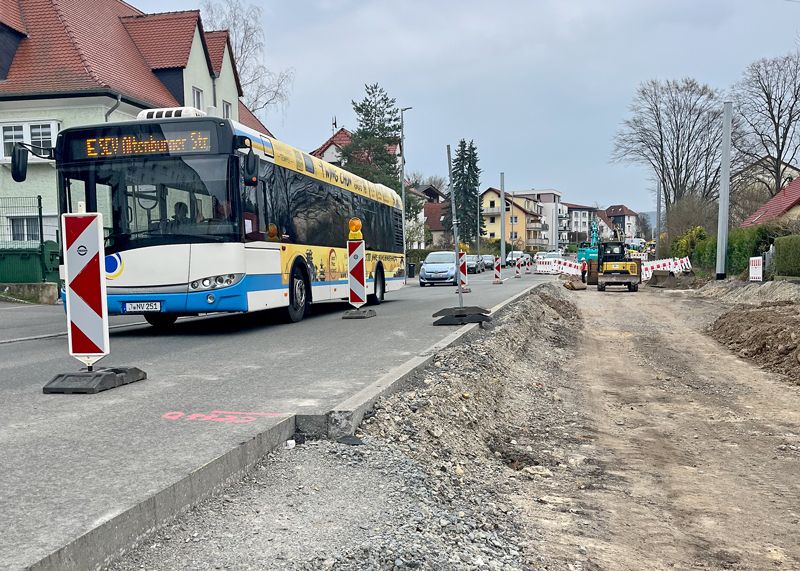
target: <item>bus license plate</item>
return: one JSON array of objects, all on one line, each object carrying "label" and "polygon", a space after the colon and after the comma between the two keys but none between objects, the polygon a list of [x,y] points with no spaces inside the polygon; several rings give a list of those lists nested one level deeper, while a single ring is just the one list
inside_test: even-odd
[{"label": "bus license plate", "polygon": [[157,312],[161,312],[161,302],[131,302],[123,304],[123,313],[136,313]]}]

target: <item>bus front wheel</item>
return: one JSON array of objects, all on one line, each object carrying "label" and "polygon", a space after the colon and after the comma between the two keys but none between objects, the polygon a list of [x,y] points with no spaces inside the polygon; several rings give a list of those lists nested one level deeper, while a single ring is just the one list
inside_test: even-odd
[{"label": "bus front wheel", "polygon": [[144,314],[145,320],[152,326],[159,329],[165,329],[171,327],[177,321],[177,315],[161,313],[154,313],[150,314]]},{"label": "bus front wheel", "polygon": [[292,270],[289,286],[289,305],[287,308],[287,313],[288,317],[291,322],[298,322],[302,320],[307,313],[309,302],[309,289],[307,281],[299,265],[295,265]]},{"label": "bus front wheel", "polygon": [[374,283],[374,294],[370,294],[367,301],[369,305],[379,305],[384,300],[385,290],[385,282],[383,270],[381,266],[379,266],[376,272]]}]

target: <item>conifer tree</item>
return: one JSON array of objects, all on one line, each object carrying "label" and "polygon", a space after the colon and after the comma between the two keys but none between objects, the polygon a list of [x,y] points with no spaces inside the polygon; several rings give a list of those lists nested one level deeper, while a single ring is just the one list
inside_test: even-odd
[{"label": "conifer tree", "polygon": [[[448,199],[443,209],[443,226],[452,239],[452,217],[450,207],[449,193],[454,191],[457,217],[459,226],[459,240],[463,243],[470,243],[476,241],[478,214],[478,197],[480,181],[477,150],[472,140],[468,143],[463,138],[457,146],[452,166],[453,176],[448,193]],[[483,230],[483,223],[480,228]]]}]

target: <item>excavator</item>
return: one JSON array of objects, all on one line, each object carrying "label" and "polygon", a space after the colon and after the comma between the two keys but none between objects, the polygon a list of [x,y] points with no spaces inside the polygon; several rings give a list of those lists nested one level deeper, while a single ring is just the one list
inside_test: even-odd
[{"label": "excavator", "polygon": [[613,240],[600,242],[598,248],[596,284],[598,291],[605,291],[607,285],[616,285],[626,286],[628,290],[632,292],[637,291],[641,280],[641,272],[639,263],[630,259],[627,255],[623,231],[617,225],[613,230],[614,235]]}]

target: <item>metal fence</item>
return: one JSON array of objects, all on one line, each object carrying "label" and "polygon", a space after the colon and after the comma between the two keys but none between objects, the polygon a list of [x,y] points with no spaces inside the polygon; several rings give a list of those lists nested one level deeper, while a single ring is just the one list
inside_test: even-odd
[{"label": "metal fence", "polygon": [[57,281],[59,249],[58,242],[58,216],[43,216],[41,195],[34,197],[0,197],[0,283],[28,283],[48,281]]}]

